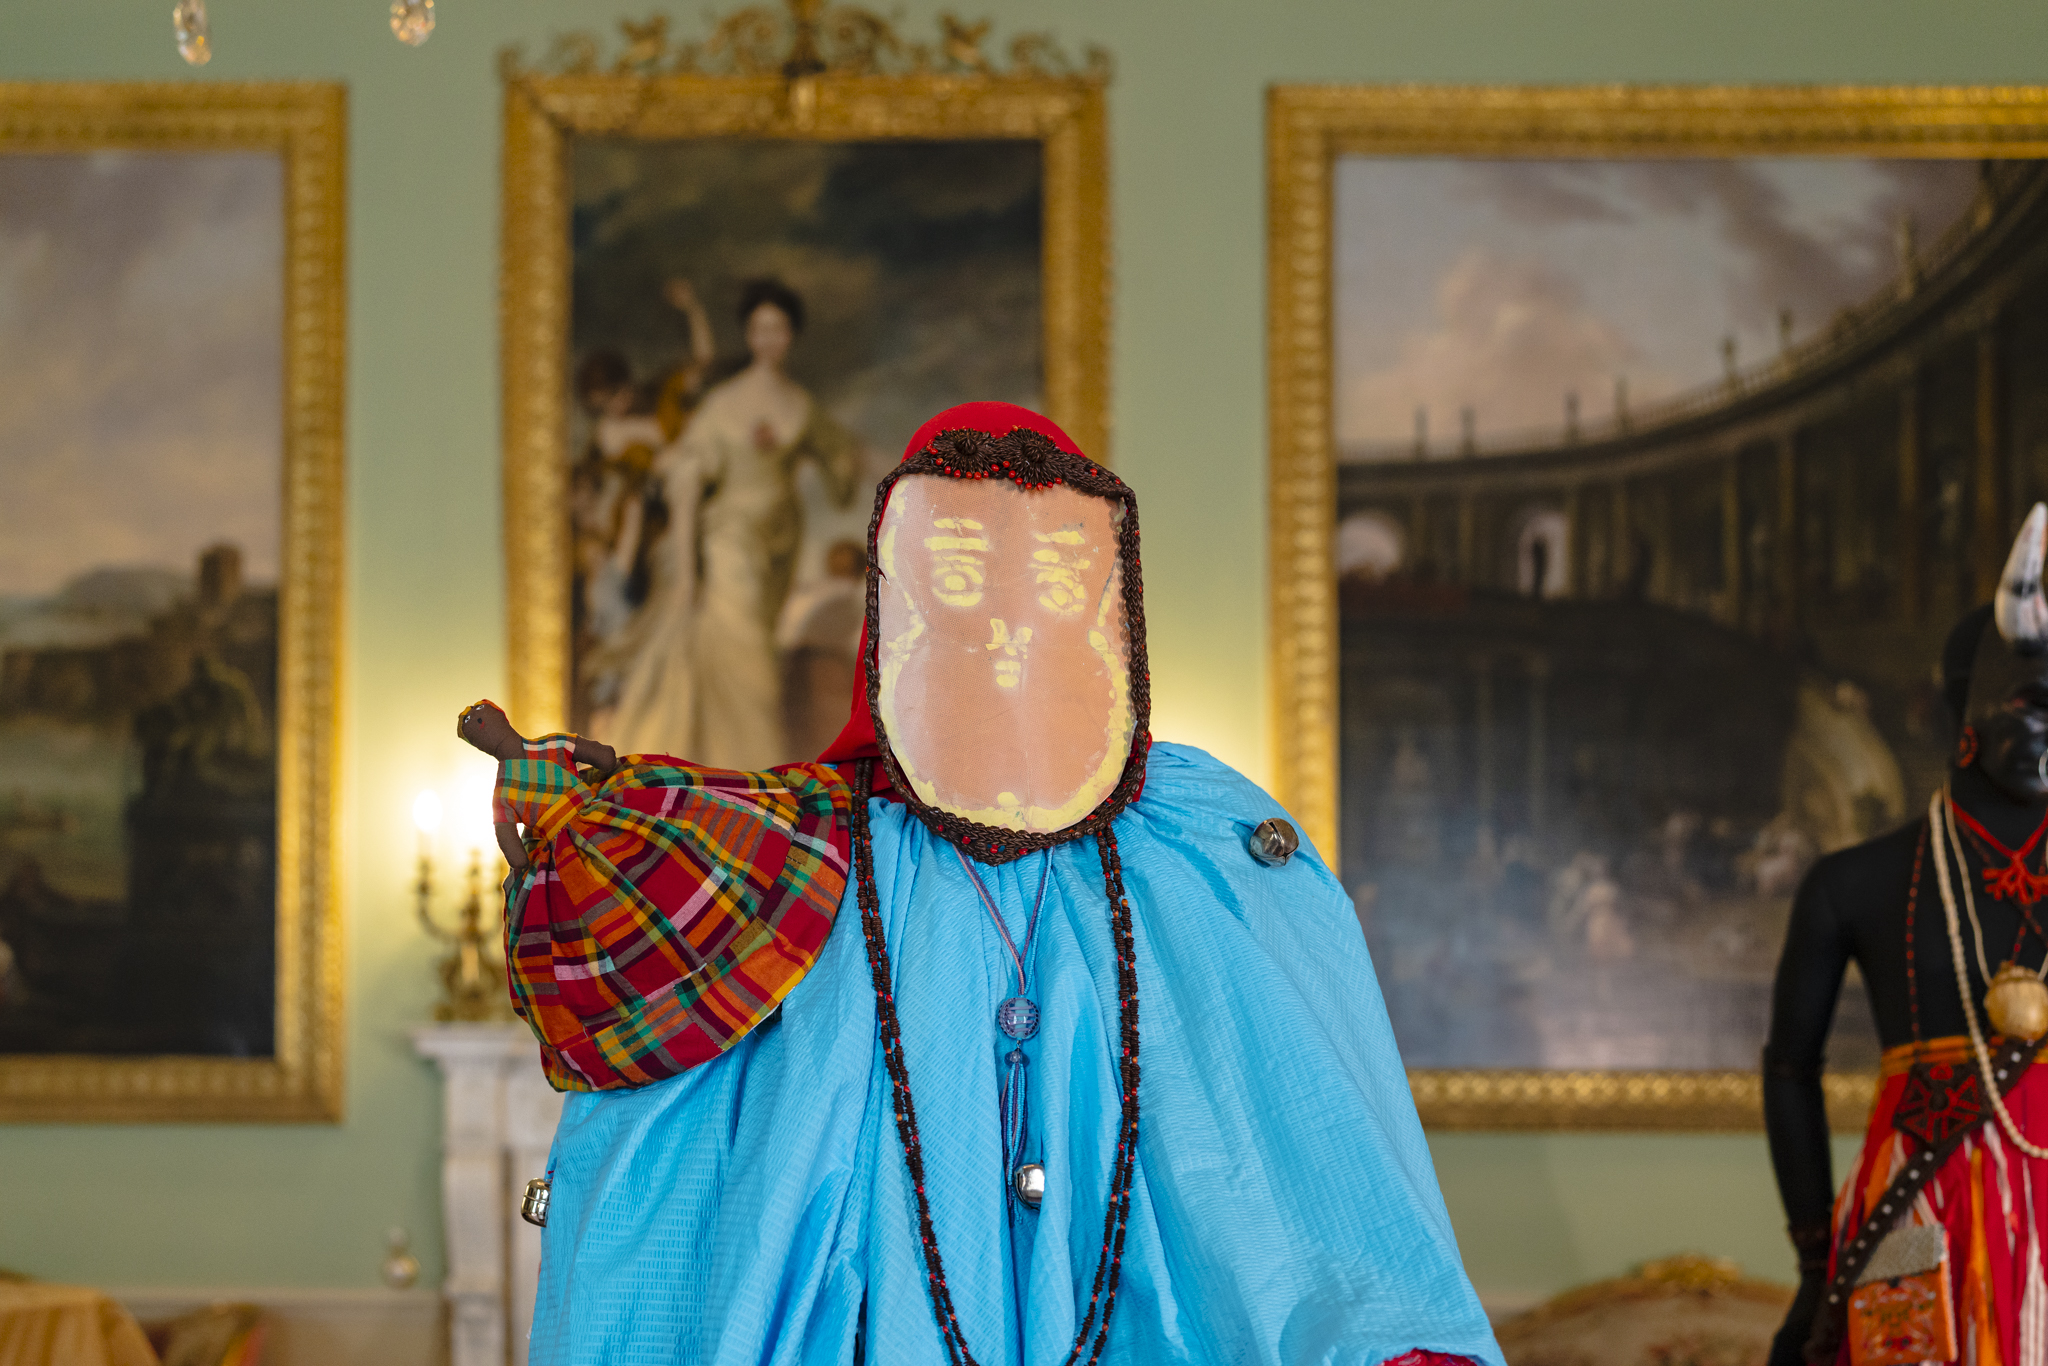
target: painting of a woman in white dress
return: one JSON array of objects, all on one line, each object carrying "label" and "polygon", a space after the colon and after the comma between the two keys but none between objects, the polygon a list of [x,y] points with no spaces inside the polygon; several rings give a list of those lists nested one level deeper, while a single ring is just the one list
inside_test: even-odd
[{"label": "painting of a woman in white dress", "polygon": [[657,458],[655,469],[669,524],[651,552],[652,580],[647,599],[626,635],[629,663],[621,674],[617,701],[601,726],[624,751],[705,755],[704,763],[758,769],[787,760],[789,747],[783,732],[782,668],[774,632],[790,592],[805,525],[796,472],[805,462],[815,466],[827,497],[836,507],[850,506],[861,467],[858,443],[784,369],[805,319],[803,299],[777,279],[747,281],[738,310],[749,354],[745,369],[709,389],[678,440]]},{"label": "painting of a woman in white dress", "polygon": [[1042,401],[1043,174],[1038,144],[997,140],[857,143],[704,138],[667,141],[576,139],[570,154],[574,204],[571,357],[563,377],[583,460],[569,471],[578,551],[569,725],[629,752],[667,752],[718,766],[751,770],[813,757],[845,721],[856,644],[862,560],[874,484],[925,416],[970,396],[1033,405]]}]

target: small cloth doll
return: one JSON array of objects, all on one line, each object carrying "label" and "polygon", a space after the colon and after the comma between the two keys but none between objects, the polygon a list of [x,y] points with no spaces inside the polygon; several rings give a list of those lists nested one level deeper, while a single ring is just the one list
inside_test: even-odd
[{"label": "small cloth doll", "polygon": [[664,1080],[716,1056],[767,1018],[814,963],[844,892],[849,853],[847,788],[826,769],[803,764],[762,774],[706,769],[661,755],[616,756],[609,746],[564,733],[525,740],[494,703],[478,702],[459,715],[458,736],[500,762],[492,806],[498,841],[513,872],[507,881],[506,952],[515,1009],[537,1034],[548,1079],[560,1090],[610,1089]]},{"label": "small cloth doll", "polygon": [[[549,768],[566,769],[572,779],[580,766],[594,770],[599,779],[610,776],[619,765],[612,747],[571,734],[550,734],[528,742],[513,729],[503,710],[486,699],[464,710],[458,718],[457,736],[501,763],[500,778],[494,788],[492,814],[496,840],[510,870],[504,886],[508,900],[521,885],[532,864],[518,827],[536,824],[549,790],[559,795],[567,788],[550,779]],[[507,785],[505,765],[538,761],[542,766],[529,775],[541,779],[539,786]]]}]

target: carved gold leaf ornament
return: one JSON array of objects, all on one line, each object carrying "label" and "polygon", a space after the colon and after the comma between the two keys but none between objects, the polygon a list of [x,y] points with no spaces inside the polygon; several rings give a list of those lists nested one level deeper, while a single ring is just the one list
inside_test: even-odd
[{"label": "carved gold leaf ornament", "polygon": [[344,536],[346,93],[339,84],[309,83],[0,83],[0,155],[74,154],[110,149],[171,152],[247,150],[278,153],[284,162],[284,419],[278,638],[277,871],[274,1055],[269,1059],[0,1054],[0,1122],[322,1121],[341,1118],[343,1087],[343,961],[337,882],[342,559]]},{"label": "carved gold leaf ornament", "polygon": [[517,47],[499,53],[505,88],[501,300],[505,521],[511,709],[546,730],[566,727],[570,666],[570,528],[560,512],[567,502],[570,272],[568,146],[577,137],[668,139],[743,137],[831,141],[1029,139],[1043,149],[1042,352],[1046,411],[1090,454],[1108,463],[1109,258],[1106,115],[1107,55],[1092,47],[1076,67],[1049,37],[1031,34],[1012,42],[1009,70],[967,64],[969,39],[978,54],[989,30],[971,27],[956,35],[953,57],[938,43],[907,42],[891,21],[860,7],[794,0],[785,7],[754,6],[714,19],[703,42],[674,44],[668,26],[636,22],[622,33],[634,63],[604,73],[598,40],[581,34],[558,38],[539,69],[528,69]]},{"label": "carved gold leaf ornament", "polygon": [[[786,0],[782,6],[753,4],[713,18],[702,41],[671,42],[669,18],[659,12],[642,21],[621,20],[622,44],[611,74],[652,77],[666,74],[797,78],[809,76],[946,75],[1022,79],[1069,78],[1106,83],[1114,71],[1109,54],[1099,46],[1087,46],[1076,63],[1050,33],[1028,32],[1011,38],[1006,70],[984,51],[993,26],[990,20],[967,21],[950,12],[940,13],[935,41],[907,40],[892,19],[858,5],[825,5],[822,0]],[[502,77],[594,75],[601,69],[602,42],[587,31],[556,35],[537,64],[528,67],[522,44],[500,49],[499,68]]]},{"label": "carved gold leaf ornament", "polygon": [[[1347,155],[1511,158],[1805,156],[2012,158],[2048,156],[2048,87],[1580,87],[1276,86],[1269,92],[1267,118],[1270,745],[1276,794],[1327,858],[1338,859],[1338,621],[1334,555],[1336,446],[1333,392],[1333,178],[1336,158]],[[1755,1129],[1761,1124],[1760,1082],[1753,1071],[1419,1070],[1409,1076],[1423,1121],[1432,1127],[1474,1129]],[[1836,1128],[1861,1129],[1875,1087],[1872,1074],[1830,1073],[1825,1082],[1829,1113]]]},{"label": "carved gold leaf ornament", "polygon": [[[1668,1304],[1673,1301],[1751,1304],[1780,1315],[1793,1299],[1792,1287],[1744,1276],[1738,1263],[1725,1259],[1685,1253],[1642,1263],[1623,1276],[1572,1288],[1495,1326],[1502,1351],[1513,1361],[1555,1360],[1544,1353],[1545,1339],[1555,1342],[1554,1332],[1561,1328],[1584,1333],[1600,1331],[1602,1315],[1629,1306]],[[1654,1347],[1644,1360],[1659,1361]],[[1737,1353],[1733,1360],[1749,1359],[1746,1353]]]}]

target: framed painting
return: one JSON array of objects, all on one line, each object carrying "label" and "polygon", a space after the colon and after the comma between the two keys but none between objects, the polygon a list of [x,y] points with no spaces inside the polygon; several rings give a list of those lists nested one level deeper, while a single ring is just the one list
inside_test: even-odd
[{"label": "framed painting", "polygon": [[[1792,891],[1813,859],[1902,823],[1941,781],[1953,737],[1932,673],[1947,628],[1991,592],[2020,515],[2048,489],[2048,120],[2048,89],[1287,88],[1269,96],[1272,733],[1281,794],[1339,866],[1367,934],[1424,1121],[1443,1127],[1746,1128],[1761,1123],[1756,1064]],[[1835,1026],[1827,1091],[1838,1122],[1861,1122],[1879,1052],[1863,991],[1851,985]]]},{"label": "framed painting", "polygon": [[523,725],[589,732],[625,752],[663,752],[744,769],[814,758],[843,726],[851,697],[872,490],[926,416],[969,398],[1008,399],[1055,415],[1090,452],[1106,454],[1107,234],[1103,56],[1076,69],[1042,36],[1015,38],[1006,71],[982,51],[989,26],[946,19],[934,43],[910,42],[871,12],[798,2],[786,12],[756,7],[716,21],[703,42],[671,42],[665,19],[626,25],[623,55],[601,74],[594,38],[559,39],[542,75],[507,55],[504,252],[505,482],[513,710]]},{"label": "framed painting", "polygon": [[340,1118],[342,1077],[340,922],[334,884],[342,512],[345,99],[340,86],[305,84],[0,84],[0,538],[0,1120],[332,1120]]}]

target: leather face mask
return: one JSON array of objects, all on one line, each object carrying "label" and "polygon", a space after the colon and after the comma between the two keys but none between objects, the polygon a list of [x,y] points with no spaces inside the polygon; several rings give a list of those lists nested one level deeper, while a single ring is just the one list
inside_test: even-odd
[{"label": "leather face mask", "polygon": [[1095,810],[1116,786],[1131,755],[1135,727],[1118,533],[1121,505],[1067,486],[1021,489],[1010,482],[912,474],[895,483],[878,529],[877,704],[896,763],[919,800],[938,810],[995,828],[1043,834],[1068,829]]}]

